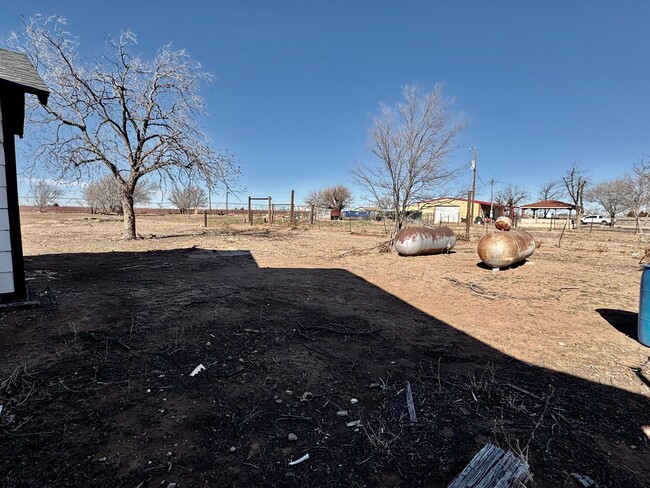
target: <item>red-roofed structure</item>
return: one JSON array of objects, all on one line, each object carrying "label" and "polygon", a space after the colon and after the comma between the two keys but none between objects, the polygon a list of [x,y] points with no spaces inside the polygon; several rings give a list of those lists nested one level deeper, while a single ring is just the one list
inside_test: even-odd
[{"label": "red-roofed structure", "polygon": [[546,200],[538,202],[523,205],[521,207],[522,213],[526,210],[533,210],[533,217],[535,217],[538,210],[544,210],[544,217],[546,217],[548,211],[554,211],[554,215],[557,210],[569,210],[569,219],[572,211],[576,209],[576,206],[573,204],[556,200]]}]

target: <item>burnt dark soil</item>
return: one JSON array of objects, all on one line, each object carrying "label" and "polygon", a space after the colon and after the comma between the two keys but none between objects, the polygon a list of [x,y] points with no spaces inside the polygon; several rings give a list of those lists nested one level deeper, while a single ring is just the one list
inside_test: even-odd
[{"label": "burnt dark soil", "polygon": [[[5,487],[60,486],[112,487],[207,486],[339,487],[344,486],[446,486],[488,441],[527,458],[533,478],[527,486],[550,487],[579,486],[570,473],[586,474],[602,487],[647,487],[650,483],[650,454],[638,427],[650,424],[650,402],[647,397],[520,362],[424,313],[349,272],[335,269],[260,269],[248,251],[175,250],[134,253],[53,254],[30,257],[26,263],[32,297],[42,300],[41,308],[0,312],[0,485]],[[410,423],[404,383],[411,384],[418,422]],[[288,463],[307,454],[309,459],[292,467]],[[189,376],[200,363],[206,370]]]}]

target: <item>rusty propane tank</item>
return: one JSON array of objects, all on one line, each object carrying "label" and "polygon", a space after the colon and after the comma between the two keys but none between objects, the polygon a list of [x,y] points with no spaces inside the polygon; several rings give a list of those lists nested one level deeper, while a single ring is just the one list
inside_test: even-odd
[{"label": "rusty propane tank", "polygon": [[482,262],[493,268],[500,268],[509,266],[524,260],[533,254],[536,248],[535,241],[531,234],[521,230],[511,230],[509,231],[499,231],[485,235],[478,243],[478,254]]},{"label": "rusty propane tank", "polygon": [[497,218],[494,224],[497,229],[500,230],[504,231],[508,231],[511,229],[512,225],[512,221],[509,217],[503,216]]},{"label": "rusty propane tank", "polygon": [[455,246],[456,240],[456,235],[449,227],[442,226],[437,228],[416,227],[402,228],[396,235],[394,241],[394,247],[400,255],[407,256],[424,255],[438,253],[450,250]]}]

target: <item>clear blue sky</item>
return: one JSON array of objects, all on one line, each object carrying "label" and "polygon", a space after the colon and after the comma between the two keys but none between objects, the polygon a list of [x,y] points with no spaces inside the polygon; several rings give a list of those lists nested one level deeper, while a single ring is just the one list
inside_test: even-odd
[{"label": "clear blue sky", "polygon": [[353,185],[349,170],[355,161],[367,161],[368,126],[380,102],[393,103],[399,100],[403,84],[418,83],[428,90],[441,81],[448,96],[455,98],[454,109],[471,123],[462,135],[454,163],[467,169],[457,186],[470,185],[468,146],[478,146],[479,198],[490,199],[489,180],[518,185],[529,190],[532,202],[541,183],[560,177],[573,162],[580,164],[594,183],[619,176],[650,153],[650,1],[637,1],[391,1],[222,1],[116,0],[108,2],[4,0],[0,17],[0,37],[21,28],[20,15],[55,14],[68,18],[69,30],[79,36],[83,53],[98,52],[104,45],[104,35],[130,29],[139,35],[141,54],[150,58],[165,42],[186,50],[218,79],[204,91],[211,116],[203,127],[219,147],[230,149],[242,162],[242,184],[252,196],[272,196],[277,203],[288,201],[290,189],[295,189],[298,202],[311,190],[338,183]]}]

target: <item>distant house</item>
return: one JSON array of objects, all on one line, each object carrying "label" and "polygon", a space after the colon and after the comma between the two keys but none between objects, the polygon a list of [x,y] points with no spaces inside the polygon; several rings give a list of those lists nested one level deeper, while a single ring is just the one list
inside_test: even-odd
[{"label": "distant house", "polygon": [[0,49],[0,300],[25,297],[26,293],[21,236],[20,231],[19,204],[16,173],[15,136],[23,137],[25,109],[25,94],[29,93],[37,96],[42,104],[46,104],[49,92],[44,82],[25,54]]},{"label": "distant house", "polygon": [[459,223],[466,220],[468,205],[473,204],[473,214],[475,219],[479,217],[483,219],[489,218],[491,206],[493,211],[493,218],[500,216],[503,210],[501,206],[485,201],[475,200],[471,202],[467,199],[448,197],[443,197],[416,203],[408,207],[409,214],[414,217],[421,217],[434,223]]}]

